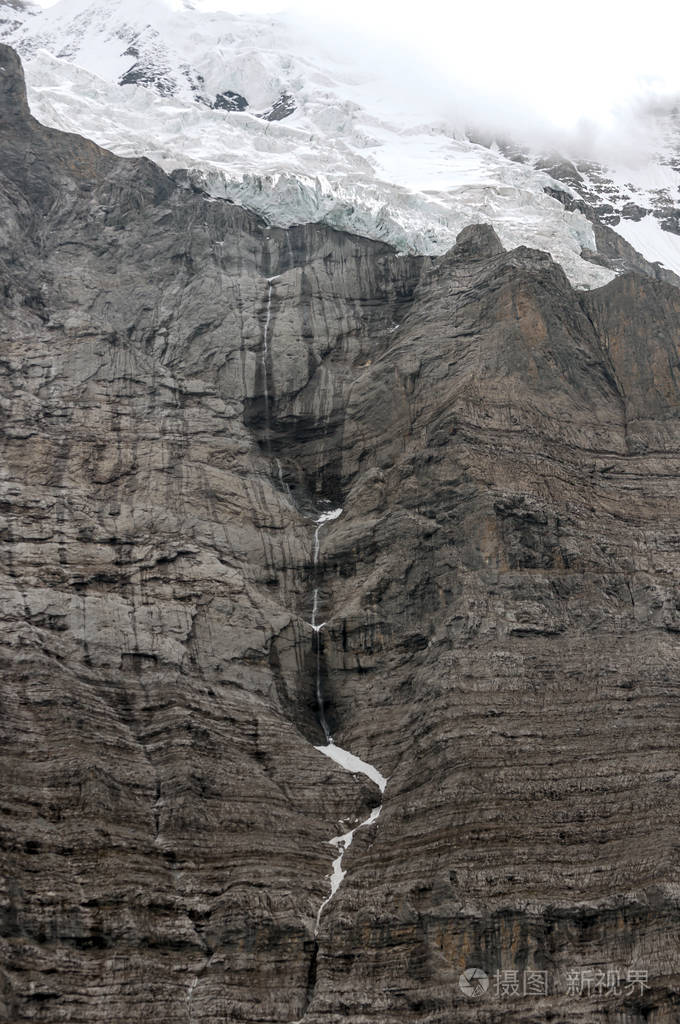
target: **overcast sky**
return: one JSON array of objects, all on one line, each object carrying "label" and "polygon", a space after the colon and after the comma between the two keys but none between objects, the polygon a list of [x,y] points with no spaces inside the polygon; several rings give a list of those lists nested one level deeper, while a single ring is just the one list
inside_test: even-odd
[{"label": "overcast sky", "polygon": [[[591,137],[634,147],[637,110],[641,104],[660,101],[669,104],[680,98],[680,2],[649,0],[632,5],[623,0],[467,0],[339,0],[330,4],[321,0],[192,0],[201,9],[247,13],[287,12],[303,21],[310,30],[332,38],[335,47],[344,46],[348,57],[364,64],[374,61],[384,74],[432,104],[434,113],[462,112],[463,117],[498,125],[578,137],[580,147]],[[166,0],[177,7],[183,0]]]},{"label": "overcast sky", "polygon": [[[494,123],[505,121],[514,128],[535,126],[538,133],[551,129],[577,137],[579,149],[592,137],[594,145],[635,146],[636,112],[644,103],[680,100],[680,3],[669,0],[649,0],[632,5],[624,0],[473,0],[446,3],[439,0],[344,0],[332,4],[309,0],[197,0],[200,6],[243,12],[291,11],[318,25],[326,23],[331,31],[338,23],[372,41],[383,66],[393,56],[396,75],[406,73],[414,90],[436,91],[438,104],[460,107],[467,116]],[[367,58],[365,44],[359,57]]]}]

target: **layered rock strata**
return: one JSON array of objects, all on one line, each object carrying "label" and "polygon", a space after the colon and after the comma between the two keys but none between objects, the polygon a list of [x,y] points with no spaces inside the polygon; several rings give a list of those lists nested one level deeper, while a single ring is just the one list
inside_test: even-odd
[{"label": "layered rock strata", "polygon": [[[672,1024],[678,1017],[678,751],[680,290],[631,273],[592,293],[575,292],[549,255],[523,247],[506,253],[489,227],[466,228],[454,249],[439,259],[397,257],[389,247],[315,225],[276,231],[238,207],[181,188],[147,160],[121,160],[85,140],[45,129],[28,114],[18,58],[0,46],[1,500],[1,777],[0,1018],[14,1022],[225,1022],[591,1022]],[[317,699],[317,653],[326,718],[334,740],[388,777],[379,820],[356,832],[341,866],[347,873],[315,928],[337,851],[327,841],[365,821],[381,798],[374,783],[324,757]],[[601,993],[569,991],[570,971],[646,971],[647,982]],[[532,971],[546,978],[548,995],[495,991],[494,974]],[[470,998],[458,983],[465,968],[482,968],[492,981],[486,994]],[[325,526],[315,560],[315,520],[333,505],[344,513]]]}]

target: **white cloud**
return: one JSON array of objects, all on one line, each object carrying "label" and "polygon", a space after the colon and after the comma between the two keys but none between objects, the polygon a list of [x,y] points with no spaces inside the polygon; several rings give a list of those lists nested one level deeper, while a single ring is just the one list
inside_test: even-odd
[{"label": "white cloud", "polygon": [[547,0],[454,0],[446,6],[439,0],[343,0],[331,3],[308,0],[166,0],[172,6],[255,14],[273,13],[299,25],[335,58],[339,56],[384,79],[385,88],[400,92],[401,99],[438,117],[539,141],[586,154],[623,147],[629,159],[634,155],[641,126],[638,114],[647,104],[672,102],[680,96],[680,63],[677,59],[677,40],[680,36],[680,6],[668,0],[649,0],[644,6],[619,0],[570,0],[566,3]]},{"label": "white cloud", "polygon": [[197,7],[241,13],[287,12],[287,18],[305,23],[306,28],[365,67],[377,68],[387,83],[440,116],[515,135],[594,157],[610,154],[634,160],[636,149],[647,148],[641,137],[645,130],[639,115],[649,104],[672,104],[680,100],[680,63],[677,58],[677,40],[680,36],[680,6],[668,0],[650,0],[644,5],[608,0],[571,0],[567,3],[544,0],[455,0],[447,5],[435,0],[345,0],[341,3],[319,3],[312,0],[194,0]]}]

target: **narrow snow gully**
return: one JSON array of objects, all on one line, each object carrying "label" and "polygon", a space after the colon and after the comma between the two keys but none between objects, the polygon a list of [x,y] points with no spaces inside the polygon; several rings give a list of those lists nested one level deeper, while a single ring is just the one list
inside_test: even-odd
[{"label": "narrow snow gully", "polygon": [[[373,808],[369,816],[352,829],[345,833],[329,840],[329,844],[337,848],[339,852],[337,857],[333,861],[330,882],[331,888],[329,894],[321,904],[317,913],[314,936],[318,936],[322,913],[335,895],[347,873],[342,866],[343,857],[351,845],[356,832],[365,827],[372,825],[378,818],[382,809],[382,802],[379,806]],[[336,746],[331,739],[328,745],[315,747],[351,773],[363,773],[379,786],[381,794],[383,794],[388,780],[379,773],[375,767],[363,761],[349,752]]]},{"label": "narrow snow gully", "polygon": [[[337,519],[343,513],[340,507],[321,514],[315,521],[313,560],[315,583],[311,625],[315,634],[314,640],[316,651],[316,695],[319,720],[327,742],[323,745],[317,746],[316,749],[334,761],[344,769],[354,774],[363,774],[371,780],[383,795],[388,781],[374,766],[335,744],[330,732],[326,715],[321,673],[321,647],[320,634],[326,622],[317,623],[319,604],[318,565],[320,546],[320,530],[326,524]],[[333,898],[346,875],[342,865],[344,855],[350,847],[356,832],[376,822],[382,809],[382,803],[373,809],[368,817],[346,833],[332,838],[328,842],[338,850],[338,855],[333,861],[330,879],[330,893],[321,904],[317,913],[314,936],[318,936],[322,913]]]}]

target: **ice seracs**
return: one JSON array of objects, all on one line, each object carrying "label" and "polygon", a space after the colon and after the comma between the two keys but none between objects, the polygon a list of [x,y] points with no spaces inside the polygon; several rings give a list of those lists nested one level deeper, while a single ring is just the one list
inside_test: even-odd
[{"label": "ice seracs", "polygon": [[[238,202],[280,226],[315,221],[392,243],[399,251],[436,254],[450,249],[461,229],[474,221],[492,223],[506,249],[523,244],[550,252],[576,286],[593,287],[610,281],[613,272],[582,259],[581,251],[597,249],[591,225],[581,212],[569,211],[543,190],[553,179],[529,164],[515,162],[498,149],[470,142],[458,125],[435,119],[427,102],[396,93],[373,64],[348,59],[346,42],[337,45],[286,15],[258,17],[182,8],[171,10],[159,0],[140,7],[127,0],[107,4],[100,0],[63,0],[29,17],[5,36],[25,58],[30,107],[37,118],[50,126],[81,133],[122,156],[146,155],[168,170],[187,169],[194,182],[213,196]],[[249,105],[242,110],[215,109],[215,97],[229,93],[242,97]],[[287,116],[273,122],[264,117],[284,95],[290,97]]]}]

